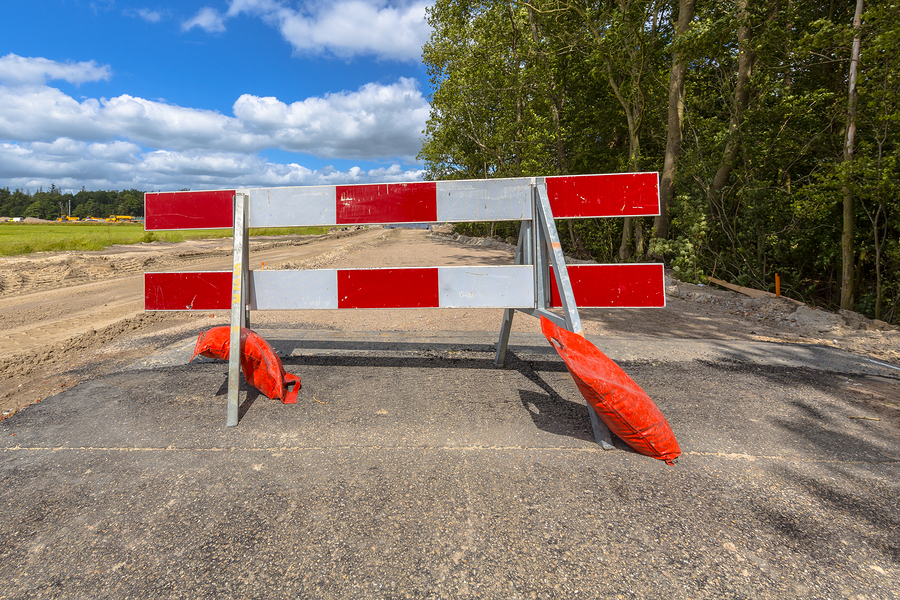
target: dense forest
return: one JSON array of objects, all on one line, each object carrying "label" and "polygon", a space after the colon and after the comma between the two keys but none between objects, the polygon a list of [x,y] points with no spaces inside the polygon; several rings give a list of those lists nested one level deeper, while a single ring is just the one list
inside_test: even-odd
[{"label": "dense forest", "polygon": [[50,220],[54,220],[63,215],[69,215],[73,217],[94,217],[103,218],[113,215],[143,216],[143,192],[135,189],[116,191],[87,191],[83,189],[75,194],[63,193],[53,183],[48,191],[40,189],[34,193],[17,189],[11,192],[8,188],[0,188],[0,217],[31,217]]},{"label": "dense forest", "polygon": [[[469,178],[646,171],[660,171],[662,215],[654,219],[609,219],[560,224],[567,251],[605,261],[664,260],[682,280],[701,281],[710,276],[773,292],[776,273],[780,275],[782,293],[823,307],[852,309],[896,324],[900,318],[900,167],[896,143],[900,122],[900,5],[894,0],[566,0],[501,1],[437,0],[427,16],[434,31],[423,52],[433,89],[432,109],[421,154],[429,179]],[[480,233],[513,234],[514,223],[472,225]]]}]

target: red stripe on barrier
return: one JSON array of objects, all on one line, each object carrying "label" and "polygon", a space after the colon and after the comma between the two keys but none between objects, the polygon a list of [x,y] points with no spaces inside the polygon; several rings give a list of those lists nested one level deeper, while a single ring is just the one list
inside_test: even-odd
[{"label": "red stripe on barrier", "polygon": [[205,310],[230,309],[232,278],[232,273],[228,271],[221,272],[161,273],[145,273],[145,310],[156,311]]},{"label": "red stripe on barrier", "polygon": [[[567,267],[577,306],[581,308],[590,307],[665,307],[664,274],[662,264],[619,264],[617,265],[571,265]],[[551,269],[551,307],[562,307],[561,298]]]},{"label": "red stripe on barrier", "polygon": [[546,183],[552,211],[554,218],[641,216],[654,216],[659,214],[658,174],[654,173],[636,173],[632,174],[614,174],[554,177],[546,177]]},{"label": "red stripe on barrier", "polygon": [[434,182],[413,183],[342,186],[336,186],[336,224],[406,223],[421,222],[433,222],[437,220],[436,186]]},{"label": "red stripe on barrier", "polygon": [[145,230],[211,229],[233,227],[233,204],[234,190],[183,192],[145,193]]},{"label": "red stripe on barrier", "polygon": [[439,297],[438,268],[408,268],[404,269],[382,269],[338,270],[338,308],[427,308],[440,306]]}]

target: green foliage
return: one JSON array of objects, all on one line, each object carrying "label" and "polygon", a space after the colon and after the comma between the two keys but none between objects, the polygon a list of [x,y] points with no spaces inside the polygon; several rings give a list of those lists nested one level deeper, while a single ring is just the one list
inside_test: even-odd
[{"label": "green foliage", "polygon": [[[594,171],[612,168],[617,162],[610,159],[609,146],[621,145],[624,134],[608,128],[616,103],[604,81],[596,79],[594,64],[576,48],[568,33],[577,30],[582,39],[587,35],[576,14],[559,14],[552,2],[523,3],[440,0],[427,12],[433,35],[422,51],[434,91],[432,110],[419,158],[424,161],[428,179],[505,177]],[[596,107],[591,111],[579,110],[587,101]]]},{"label": "green foliage", "polygon": [[[50,224],[36,223],[8,223],[0,223],[0,255],[8,256],[50,251],[85,251],[102,250],[112,245],[159,241],[174,243],[190,239],[215,238],[231,237],[232,233],[231,229],[146,232],[141,224],[119,223],[54,223]],[[297,227],[293,228],[251,228],[250,236],[311,235],[321,235],[328,230],[323,227]]]},{"label": "green foliage", "polygon": [[33,193],[19,189],[12,192],[7,188],[0,189],[0,217],[31,217],[55,221],[60,216],[69,214],[81,218],[89,216],[105,218],[112,214],[143,217],[143,192],[135,189],[116,191],[97,191],[89,192],[84,189],[75,194],[68,193],[64,194],[53,184],[48,192],[41,189]]},{"label": "green foliage", "polygon": [[50,219],[55,218],[55,214],[58,210],[52,200],[43,196],[31,203],[24,212],[24,216],[42,219]]},{"label": "green foliage", "polygon": [[[862,29],[856,144],[853,162],[843,160],[848,106],[847,88],[854,4],[811,0],[748,2],[745,14],[738,0],[705,0],[695,5],[695,20],[686,34],[673,41],[674,5],[648,0],[617,0],[598,4],[584,0],[488,1],[438,0],[428,12],[434,33],[424,53],[435,95],[421,155],[429,179],[544,175],[661,168],[666,135],[666,89],[672,50],[676,48],[689,60],[685,85],[684,140],[677,170],[669,240],[652,240],[647,254],[664,258],[681,277],[697,282],[710,274],[756,288],[773,289],[775,272],[781,276],[783,293],[823,306],[837,307],[840,293],[842,201],[845,192],[854,194],[857,309],[893,322],[900,320],[900,175],[897,140],[900,129],[900,7],[895,0],[866,0]],[[602,261],[616,260],[621,220],[589,220],[559,227],[566,252],[587,252]],[[737,102],[738,30],[746,31],[743,45],[750,64],[747,104]],[[725,164],[726,148],[737,148],[723,187],[713,187],[713,179]],[[468,232],[490,231],[490,224],[469,224]]]},{"label": "green foliage", "polygon": [[679,233],[673,238],[668,239],[654,238],[650,245],[649,254],[664,257],[666,264],[671,266],[676,277],[680,280],[695,283],[704,283],[709,274],[705,273],[709,227],[705,208],[687,196],[681,196],[676,199],[677,209],[672,219],[672,229]]}]

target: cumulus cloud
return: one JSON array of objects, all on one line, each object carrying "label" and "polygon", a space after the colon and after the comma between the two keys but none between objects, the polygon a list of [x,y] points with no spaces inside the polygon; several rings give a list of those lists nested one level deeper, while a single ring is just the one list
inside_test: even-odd
[{"label": "cumulus cloud", "polygon": [[[290,103],[274,98],[244,94],[235,101],[231,115],[125,95],[109,98],[75,98],[45,83],[50,79],[61,79],[75,83],[108,78],[110,69],[91,63],[58,63],[44,59],[24,59],[11,55],[0,59],[0,142],[0,185],[33,188],[53,182],[65,188],[135,187],[145,189],[212,188],[238,185],[265,186],[406,181],[421,179],[421,170],[413,166],[430,108],[415,80],[402,78],[391,84],[369,83],[354,91],[343,91]],[[385,164],[374,169],[355,168],[341,171],[331,168],[312,170],[298,164],[277,164],[258,155],[269,148],[321,158],[350,159]]]},{"label": "cumulus cloud", "polygon": [[182,23],[182,31],[188,31],[196,27],[200,28],[211,33],[218,33],[226,31],[223,15],[211,7],[202,7],[194,17]]},{"label": "cumulus cloud", "polygon": [[371,83],[354,92],[341,92],[287,104],[273,97],[239,96],[233,107],[234,117],[214,111],[183,107],[126,95],[105,99],[90,98],[79,101],[55,88],[0,86],[0,139],[34,142],[53,140],[62,137],[85,141],[127,139],[144,146],[182,151],[193,149],[256,152],[271,148],[329,158],[339,157],[371,160],[397,158],[408,160],[418,151],[420,136],[428,116],[429,107],[415,80],[401,79],[396,83],[387,85]]},{"label": "cumulus cloud", "polygon": [[234,113],[248,131],[271,140],[281,149],[306,153],[315,147],[319,156],[355,158],[382,157],[388,155],[412,156],[418,151],[420,134],[428,117],[429,107],[415,80],[402,78],[397,83],[389,85],[370,83],[355,92],[343,92],[286,104],[274,98],[243,95],[234,103]]},{"label": "cumulus cloud", "polygon": [[398,164],[367,170],[355,166],[343,172],[330,167],[314,170],[295,163],[278,164],[256,155],[222,152],[152,150],[144,151],[138,146],[127,142],[91,143],[62,139],[52,143],[0,144],[0,179],[10,188],[34,189],[40,186],[49,187],[51,182],[63,189],[115,189],[172,190],[187,187],[194,189],[217,189],[237,187],[267,187],[413,181],[421,179],[422,171],[416,168],[405,168]]},{"label": "cumulus cloud", "polygon": [[140,18],[149,23],[158,23],[162,20],[164,15],[161,11],[153,10],[146,8],[137,9],[136,13]]},{"label": "cumulus cloud", "polygon": [[61,63],[44,58],[22,57],[11,53],[0,58],[0,82],[12,85],[41,85],[53,80],[62,80],[77,85],[84,83],[110,79],[112,72],[110,67],[106,65],[101,66],[94,61]]},{"label": "cumulus cloud", "polygon": [[279,31],[283,38],[299,53],[326,53],[345,58],[357,55],[368,55],[391,60],[416,61],[420,59],[422,47],[429,37],[429,29],[425,19],[425,9],[432,3],[419,0],[389,3],[379,0],[339,0],[335,2],[306,2],[296,9],[279,0],[232,0],[225,16],[232,17],[243,14],[260,18]]}]

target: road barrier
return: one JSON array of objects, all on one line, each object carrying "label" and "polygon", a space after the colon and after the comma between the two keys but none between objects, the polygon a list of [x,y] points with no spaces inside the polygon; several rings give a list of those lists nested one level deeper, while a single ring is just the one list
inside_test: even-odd
[{"label": "road barrier", "polygon": [[[145,273],[145,310],[156,311],[231,309],[231,348],[238,347],[241,327],[248,327],[250,310],[389,308],[505,308],[494,362],[503,364],[515,310],[543,317],[575,334],[584,334],[577,307],[665,307],[663,264],[565,264],[555,219],[655,216],[659,214],[658,173],[616,174],[334,186],[323,186],[145,193],[145,230],[233,228],[233,266],[231,272]],[[483,221],[521,221],[520,233],[513,265],[453,267],[289,270],[249,270],[248,228],[477,222]],[[237,426],[238,352],[230,353],[227,425]],[[591,414],[597,443],[610,448],[609,431]],[[562,308],[560,316],[549,309]]]}]

